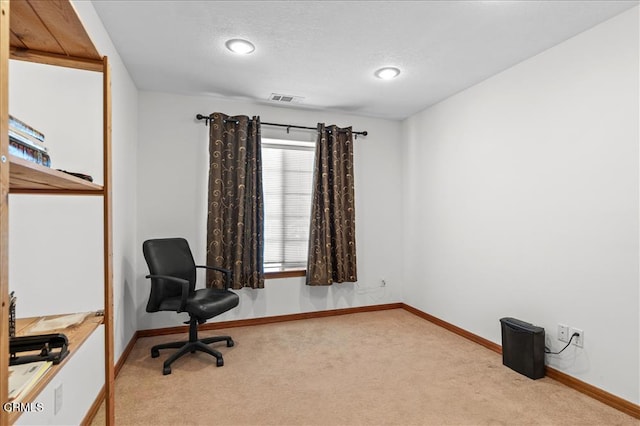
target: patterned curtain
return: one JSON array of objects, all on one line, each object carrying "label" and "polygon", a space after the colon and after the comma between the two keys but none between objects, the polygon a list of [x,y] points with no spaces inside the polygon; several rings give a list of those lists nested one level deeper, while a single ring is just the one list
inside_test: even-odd
[{"label": "patterned curtain", "polygon": [[[207,264],[230,269],[233,273],[232,288],[237,289],[244,287],[264,288],[263,252],[264,244],[264,224],[261,156],[260,117],[237,116],[231,117],[221,113],[212,113],[210,117],[210,156],[208,198],[207,241]],[[222,277],[213,271],[207,270],[207,287],[222,288]]]},{"label": "patterned curtain", "polygon": [[341,129],[333,125],[328,127],[319,122],[315,158],[310,232],[306,281],[306,285],[330,285],[335,282],[357,282],[355,231],[355,208],[353,162],[353,137],[351,128]]}]

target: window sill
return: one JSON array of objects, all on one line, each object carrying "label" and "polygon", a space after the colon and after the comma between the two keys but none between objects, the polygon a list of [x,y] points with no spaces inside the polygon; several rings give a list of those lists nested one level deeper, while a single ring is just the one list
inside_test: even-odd
[{"label": "window sill", "polygon": [[265,275],[265,279],[290,278],[291,277],[302,277],[306,276],[306,269],[299,270],[292,269],[290,270],[276,270],[266,271],[264,275]]}]

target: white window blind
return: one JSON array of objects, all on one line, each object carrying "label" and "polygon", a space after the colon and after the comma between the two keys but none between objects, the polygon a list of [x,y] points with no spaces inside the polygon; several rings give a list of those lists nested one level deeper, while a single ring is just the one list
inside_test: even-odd
[{"label": "white window blind", "polygon": [[311,207],[312,182],[315,144],[311,142],[290,141],[262,138],[262,166],[265,217],[264,232],[264,267],[266,272],[306,268]]}]

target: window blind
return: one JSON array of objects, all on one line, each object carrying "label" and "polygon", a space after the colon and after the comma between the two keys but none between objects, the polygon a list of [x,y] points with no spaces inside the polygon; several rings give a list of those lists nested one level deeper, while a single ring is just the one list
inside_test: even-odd
[{"label": "window blind", "polygon": [[264,234],[264,263],[265,271],[274,271],[290,269],[306,269],[311,207],[312,183],[315,145],[309,142],[297,142],[268,139],[262,138],[262,166],[265,217]]}]

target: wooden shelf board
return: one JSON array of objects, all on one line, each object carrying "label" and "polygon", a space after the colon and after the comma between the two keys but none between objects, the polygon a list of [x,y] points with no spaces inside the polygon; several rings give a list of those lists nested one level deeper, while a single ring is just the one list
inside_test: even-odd
[{"label": "wooden shelf board", "polygon": [[23,0],[11,2],[10,17],[11,47],[22,49],[26,49],[55,54],[88,59],[100,60],[101,57],[83,26],[72,5],[69,1],[57,0]]},{"label": "wooden shelf board", "polygon": [[103,59],[98,60],[72,56],[56,54],[48,52],[43,52],[31,49],[23,49],[12,46],[10,50],[10,59],[39,63],[49,65],[66,67],[99,72],[103,72]]},{"label": "wooden shelf board", "polygon": [[59,192],[64,191],[87,191],[91,192],[102,193],[103,189],[102,186],[50,168],[10,155],[10,193],[53,191]]},{"label": "wooden shelf board", "polygon": [[[40,393],[78,349],[88,338],[103,322],[103,316],[97,316],[92,311],[82,323],[62,329],[56,330],[51,330],[44,333],[35,333],[38,334],[63,333],[67,336],[69,353],[64,360],[57,365],[53,365],[43,376],[30,391],[25,394],[18,402],[24,403],[33,402]],[[55,316],[25,318],[16,320],[16,336],[25,336],[33,334],[29,332],[29,329],[40,320],[59,317],[62,315],[53,315]],[[9,414],[9,423],[13,424],[19,416],[21,412],[13,412]]]}]

